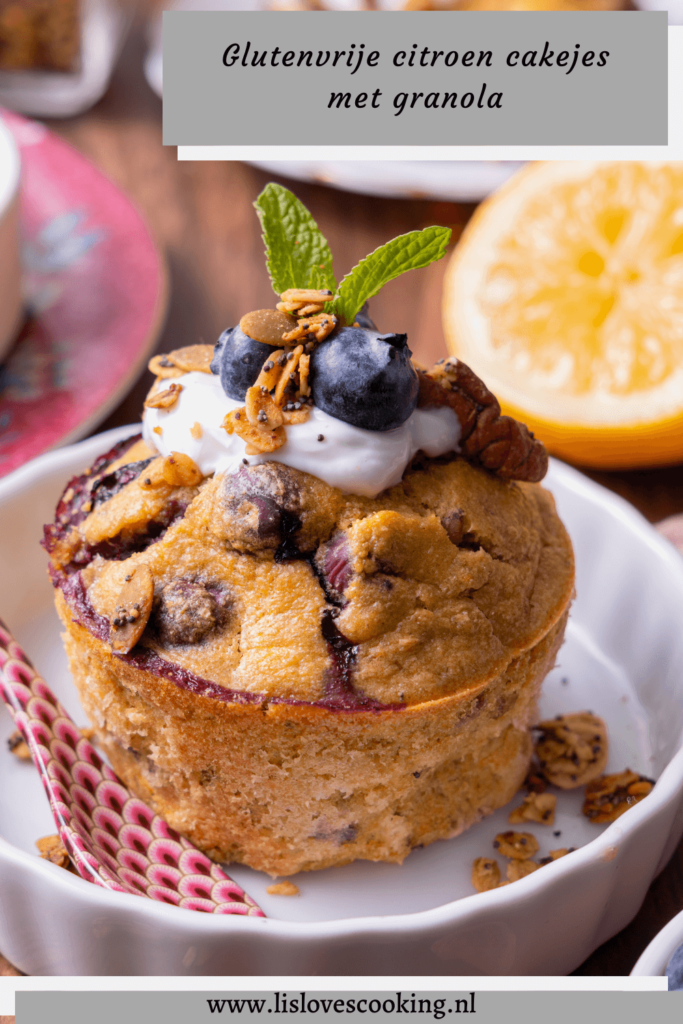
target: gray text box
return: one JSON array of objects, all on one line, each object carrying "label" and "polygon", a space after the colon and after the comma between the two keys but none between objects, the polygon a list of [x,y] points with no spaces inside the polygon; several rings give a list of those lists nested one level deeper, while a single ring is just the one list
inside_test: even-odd
[{"label": "gray text box", "polygon": [[667,144],[667,16],[665,12],[326,12],[170,12],[163,14],[164,143],[178,145],[590,145],[658,145]]},{"label": "gray text box", "polygon": [[[16,991],[16,1024],[122,1024],[145,1024],[162,1019],[165,1024],[235,1024],[239,1022],[281,1024],[289,1022],[366,1024],[371,1021],[381,1024],[437,1024],[479,1020],[479,1024],[526,1024],[550,1020],[554,1024],[599,1024],[616,1019],[623,1024],[640,1024],[644,1021],[655,1021],[659,1024],[680,1024],[683,998],[680,993],[622,991],[548,991],[416,992],[412,991],[340,992],[301,991],[292,986],[290,990],[245,992],[142,992],[76,992]],[[211,1010],[209,1000],[224,1004]]]}]

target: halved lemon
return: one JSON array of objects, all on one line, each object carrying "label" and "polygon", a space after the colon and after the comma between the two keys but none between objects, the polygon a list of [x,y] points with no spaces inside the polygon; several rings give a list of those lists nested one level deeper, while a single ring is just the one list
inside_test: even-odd
[{"label": "halved lemon", "polygon": [[627,468],[669,464],[683,460],[683,163],[551,162],[529,165],[479,207],[458,244],[446,273],[443,313],[448,348],[477,372],[499,399],[505,411],[528,424],[552,452],[570,460],[601,468]]}]

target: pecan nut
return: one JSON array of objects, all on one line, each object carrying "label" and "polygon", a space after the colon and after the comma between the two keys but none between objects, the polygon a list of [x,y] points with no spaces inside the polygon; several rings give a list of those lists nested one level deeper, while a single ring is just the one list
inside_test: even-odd
[{"label": "pecan nut", "polygon": [[429,372],[418,371],[420,388],[417,407],[431,407],[448,406],[455,411],[461,426],[460,449],[465,458],[495,473],[504,479],[538,482],[545,476],[548,466],[548,457],[545,447],[521,422],[502,414],[498,400],[470,368],[455,357],[438,362]]}]

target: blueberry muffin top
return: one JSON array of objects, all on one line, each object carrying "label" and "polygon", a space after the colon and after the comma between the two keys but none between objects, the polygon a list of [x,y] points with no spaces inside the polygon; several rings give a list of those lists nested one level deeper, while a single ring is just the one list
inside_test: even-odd
[{"label": "blueberry muffin top", "polygon": [[[545,450],[523,425],[505,415],[483,383],[458,359],[442,360],[429,370],[413,362],[405,335],[379,333],[365,305],[382,274],[424,265],[445,252],[444,228],[415,232],[374,253],[337,286],[317,227],[300,205],[293,207],[307,275],[295,288],[270,248],[269,264],[280,298],[276,309],[249,312],[212,347],[197,344],[151,360],[156,380],[146,402],[143,435],[123,442],[70,482],[44,535],[54,580],[75,617],[119,656],[220,700],[310,702],[334,709],[394,709],[476,690],[539,640],[564,613],[573,593],[573,553],[550,496],[537,484],[548,466]],[[269,185],[260,209],[267,245],[274,232]],[[292,205],[282,189],[274,199]]]},{"label": "blueberry muffin top", "polygon": [[55,581],[69,594],[79,582],[107,640],[117,650],[115,621],[125,612],[136,614],[122,595],[139,569],[150,575],[134,625],[139,632],[121,657],[144,650],[230,691],[253,694],[255,699],[344,702],[389,705],[416,704],[480,686],[544,634],[564,612],[573,590],[573,551],[548,493],[536,484],[506,481],[458,456],[416,460],[398,485],[374,498],[345,494],[313,476],[276,462],[245,466],[235,474],[196,478],[196,466],[155,454],[138,439],[121,455],[84,478],[96,484],[76,495],[77,482],[66,489],[72,518],[47,528]]}]

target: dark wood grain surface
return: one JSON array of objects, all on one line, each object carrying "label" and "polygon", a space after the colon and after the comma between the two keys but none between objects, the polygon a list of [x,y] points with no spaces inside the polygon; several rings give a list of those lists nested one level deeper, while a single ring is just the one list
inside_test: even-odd
[{"label": "dark wood grain surface", "polygon": [[[246,164],[210,162],[178,163],[175,149],[162,147],[161,103],[146,84],[142,73],[145,39],[142,21],[131,33],[106,97],[91,111],[74,119],[50,123],[52,129],[89,157],[127,192],[146,218],[168,266],[171,304],[156,350],[165,351],[196,342],[212,343],[223,328],[234,324],[245,310],[271,305],[273,296],[266,273],[258,223],[251,204],[270,177]],[[456,238],[472,212],[472,206],[412,199],[390,200],[354,195],[318,185],[282,181],[292,187],[313,212],[331,244],[338,276],[375,247],[399,233],[436,223],[451,225]],[[444,262],[394,281],[373,302],[373,314],[383,330],[407,331],[415,356],[427,363],[445,353],[440,317],[440,296]],[[580,975],[626,975],[652,937],[683,907],[683,843],[653,885],[637,917],[625,930],[601,947],[576,971]],[[652,522],[683,510],[683,466],[627,473],[590,473],[596,480],[627,498]],[[151,378],[146,372],[100,429],[137,421]],[[12,970],[0,956],[0,974]]]}]

